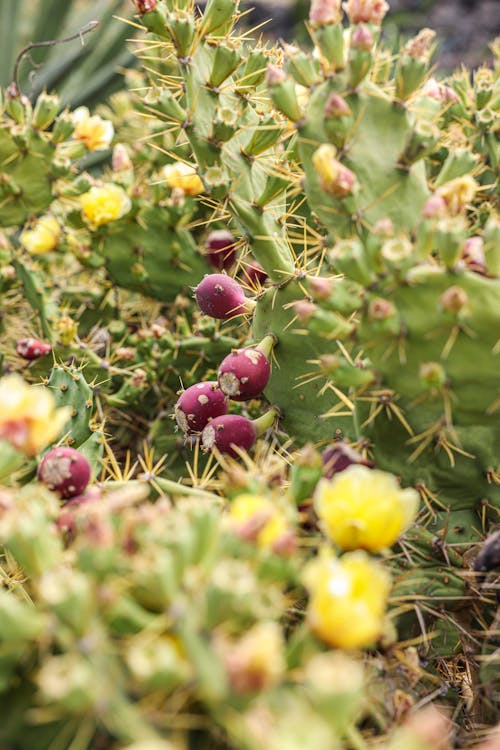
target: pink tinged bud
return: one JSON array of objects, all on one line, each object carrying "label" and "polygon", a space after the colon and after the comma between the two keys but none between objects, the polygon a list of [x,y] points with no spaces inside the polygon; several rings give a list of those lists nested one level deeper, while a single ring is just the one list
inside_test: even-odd
[{"label": "pink tinged bud", "polygon": [[245,266],[242,272],[242,278],[251,288],[258,288],[264,284],[268,276],[262,265],[255,260],[253,260]]},{"label": "pink tinged bud", "polygon": [[297,550],[297,538],[292,530],[286,531],[273,542],[272,550],[275,554],[290,558]]},{"label": "pink tinged bud", "polygon": [[351,115],[352,111],[346,101],[341,95],[334,92],[328,98],[324,108],[324,116],[327,118],[342,117]]},{"label": "pink tinged bud", "polygon": [[391,301],[382,298],[376,298],[372,300],[371,299],[368,310],[368,318],[373,321],[381,321],[386,320],[392,317],[396,314],[396,309]]},{"label": "pink tinged bud", "polygon": [[118,172],[127,170],[131,169],[133,165],[127,150],[125,146],[119,143],[115,145],[112,155],[112,169],[114,172]]},{"label": "pink tinged bud", "polygon": [[334,283],[333,279],[318,277],[308,277],[308,285],[312,296],[315,300],[320,301],[330,299],[333,293],[334,287]]},{"label": "pink tinged bud", "polygon": [[195,291],[196,300],[201,311],[213,318],[226,320],[251,311],[255,305],[254,301],[246,299],[243,289],[237,281],[224,274],[212,274],[205,276]]},{"label": "pink tinged bud", "polygon": [[280,84],[284,82],[287,78],[286,74],[283,69],[277,66],[273,65],[268,65],[266,70],[265,81],[268,86],[275,86]]},{"label": "pink tinged bud", "polygon": [[365,459],[361,454],[356,451],[343,441],[336,441],[322,452],[323,471],[323,475],[330,480],[334,475],[343,471],[353,464],[357,464],[372,468],[374,467],[374,463]]},{"label": "pink tinged bud", "polygon": [[310,10],[309,17],[310,23],[316,26],[330,24],[338,24],[341,20],[341,0],[312,0]]},{"label": "pink tinged bud", "polygon": [[312,302],[305,300],[301,300],[293,303],[292,308],[299,322],[303,324],[307,324],[317,310],[317,306]]},{"label": "pink tinged bud", "polygon": [[312,159],[315,170],[318,176],[320,186],[325,192],[336,196],[342,198],[354,193],[357,187],[357,182],[356,175],[336,159],[336,148],[331,144],[322,144],[314,153]]},{"label": "pink tinged bud", "polygon": [[356,176],[351,170],[344,166],[340,165],[337,177],[335,193],[339,196],[345,196],[353,193],[355,189],[357,182]]},{"label": "pink tinged bud", "polygon": [[432,52],[433,45],[436,34],[432,29],[424,28],[414,38],[409,40],[402,51],[403,54],[423,62],[427,62]]},{"label": "pink tinged bud", "polygon": [[441,103],[451,103],[459,101],[459,98],[455,91],[450,87],[440,83],[434,78],[430,78],[425,84],[422,90],[422,94]]},{"label": "pink tinged bud", "polygon": [[218,386],[217,382],[210,381],[196,384],[190,387],[182,393],[175,406],[175,417],[178,425],[185,434],[199,433],[213,419],[227,413],[227,399]]},{"label": "pink tinged bud", "polygon": [[216,269],[220,271],[229,269],[234,263],[236,256],[235,239],[231,232],[227,230],[213,230],[207,237],[205,243],[205,255],[209,263]]},{"label": "pink tinged bud", "polygon": [[257,432],[252,421],[238,415],[230,414],[216,418],[204,428],[202,435],[202,440],[203,448],[207,451],[217,449],[220,453],[229,455],[235,457],[239,456],[236,449],[248,451],[252,448],[256,441],[257,437]]},{"label": "pink tinged bud", "polygon": [[134,3],[138,12],[142,14],[155,10],[157,5],[157,0],[133,0]]},{"label": "pink tinged bud", "polygon": [[18,341],[16,345],[16,353],[23,358],[29,361],[35,360],[51,352],[51,345],[33,338],[26,338]]},{"label": "pink tinged bud", "polygon": [[246,401],[261,395],[269,380],[271,369],[269,361],[265,354],[257,348],[245,348],[231,353],[221,363],[218,374],[218,381],[221,391],[235,401]]},{"label": "pink tinged bud", "polygon": [[441,89],[441,84],[434,78],[429,78],[426,82],[422,89],[422,94],[430,98],[440,101],[442,100]]},{"label": "pink tinged bud", "polygon": [[467,239],[464,244],[461,255],[462,259],[471,271],[482,274],[487,274],[487,269],[486,260],[484,250],[484,243],[482,237],[478,236],[474,236]]},{"label": "pink tinged bud", "polygon": [[52,450],[42,459],[38,471],[38,479],[51,490],[56,492],[63,498],[71,498],[83,493],[89,482],[91,474],[90,465],[85,456],[77,450],[69,447],[59,447]]},{"label": "pink tinged bud", "polygon": [[382,218],[376,222],[372,230],[372,234],[387,239],[391,239],[394,235],[394,226],[392,221],[388,218]]},{"label": "pink tinged bud", "polygon": [[423,208],[422,213],[422,217],[429,220],[440,218],[446,215],[446,203],[444,199],[439,194],[434,194],[428,199]]},{"label": "pink tinged bud", "polygon": [[384,17],[389,9],[388,3],[383,0],[348,0],[342,5],[345,11],[351,24],[354,25],[361,23],[366,23],[380,26]]},{"label": "pink tinged bud", "polygon": [[451,286],[440,296],[440,306],[446,311],[455,314],[459,313],[468,303],[468,296],[465,290],[458,286]]},{"label": "pink tinged bud", "polygon": [[359,25],[354,30],[351,37],[351,48],[355,50],[362,50],[369,51],[373,48],[375,41],[372,33],[368,27],[364,25]]}]

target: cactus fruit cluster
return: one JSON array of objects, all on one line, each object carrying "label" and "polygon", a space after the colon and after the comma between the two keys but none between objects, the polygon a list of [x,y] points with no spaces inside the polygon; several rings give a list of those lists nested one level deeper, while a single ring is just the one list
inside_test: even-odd
[{"label": "cactus fruit cluster", "polygon": [[0,642],[0,746],[6,750],[363,750],[493,750],[498,742],[498,596],[500,488],[500,221],[498,210],[500,47],[492,43],[493,65],[439,79],[431,65],[435,36],[428,28],[391,51],[385,47],[381,27],[388,5],[382,0],[312,0],[309,19],[310,47],[274,46],[241,27],[238,0],[209,0],[201,10],[189,0],[133,0],[138,69],[126,71],[123,87],[95,110],[62,108],[68,96],[42,92],[31,101],[12,85],[0,95],[0,364]]}]

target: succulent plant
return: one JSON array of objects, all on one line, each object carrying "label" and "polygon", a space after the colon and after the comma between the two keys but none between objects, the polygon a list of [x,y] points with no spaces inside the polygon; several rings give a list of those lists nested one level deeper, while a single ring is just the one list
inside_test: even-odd
[{"label": "succulent plant", "polygon": [[[430,62],[435,34],[426,29],[405,44],[391,61],[378,40],[386,3],[352,1],[344,4],[350,26],[344,30],[340,3],[323,1],[312,4],[310,22],[315,55],[285,45],[282,59],[257,48],[250,53],[234,28],[238,7],[228,2],[219,15],[210,3],[201,19],[188,20],[169,1],[141,11],[140,19],[176,63],[182,86],[166,84],[152,74],[152,83],[164,99],[171,97],[171,119],[188,140],[202,181],[234,220],[271,282],[247,303],[240,295],[228,309],[254,308],[249,340],[258,341],[270,334],[276,337],[273,370],[264,395],[281,411],[280,425],[298,444],[342,436],[380,469],[397,473],[406,485],[417,487],[423,502],[422,519],[409,546],[415,549],[414,568],[428,570],[422,589],[412,580],[413,597],[430,582],[431,597],[449,593],[465,606],[464,580],[457,571],[465,562],[468,551],[498,518],[500,504],[497,358],[500,286],[498,275],[497,152],[482,122],[494,120],[485,109],[498,110],[498,70],[485,70],[473,79],[463,72],[438,85],[430,80]],[[303,241],[312,248],[308,264],[298,260],[292,244],[294,215],[288,202],[301,174],[315,234]],[[227,109],[239,110],[238,128],[219,134],[219,114]],[[452,636],[446,636],[449,649],[459,641],[459,619],[451,618]],[[258,75],[249,74],[258,53],[261,60]],[[217,317],[220,313],[200,300],[202,310]],[[298,215],[312,228],[309,215]],[[458,557],[446,558],[450,547]],[[261,82],[266,64],[266,89]]]}]

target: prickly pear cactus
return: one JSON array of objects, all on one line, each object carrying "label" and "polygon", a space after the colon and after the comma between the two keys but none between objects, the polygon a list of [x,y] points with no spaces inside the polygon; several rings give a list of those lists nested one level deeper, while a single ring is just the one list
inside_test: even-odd
[{"label": "prickly pear cactus", "polygon": [[[429,85],[429,64],[434,34],[426,29],[403,47],[393,65],[377,42],[384,11],[375,3],[345,5],[350,27],[342,31],[340,4],[333,2],[311,8],[311,25],[316,57],[286,46],[283,67],[267,66],[267,89],[275,108],[259,93],[259,104],[250,103],[263,76],[249,76],[254,57],[235,36],[229,45],[213,37],[210,8],[193,33],[181,38],[162,18],[176,19],[176,11],[166,3],[141,16],[143,23],[168,40],[165,46],[177,55],[184,92],[165,90],[162,96],[170,101],[171,115],[190,141],[202,177],[237,220],[273,283],[258,299],[251,336],[258,341],[269,331],[277,335],[276,363],[266,396],[282,410],[282,426],[298,440],[320,439],[340,428],[351,440],[369,440],[377,464],[400,472],[407,482],[418,483],[458,510],[480,509],[486,497],[495,505],[498,460],[497,377],[498,299],[496,218],[483,221],[471,210],[480,186],[465,170],[471,164],[441,135],[460,114],[447,111],[447,103],[460,99],[452,88]],[[293,150],[304,170],[307,201],[326,229],[327,262],[308,275],[297,267],[284,232],[283,198],[276,198],[276,178],[269,165],[282,159],[275,146],[285,131],[282,114],[293,122],[296,132]],[[230,105],[240,108],[239,128],[217,136],[218,117]],[[448,154],[440,171],[431,178],[427,163],[438,148]],[[475,112],[490,99],[465,93],[460,101]],[[491,170],[491,148],[483,150],[475,172]],[[485,261],[480,268],[471,261],[470,248],[475,244]],[[324,280],[315,276],[328,270],[343,273],[344,279]],[[236,8],[228,5],[224,22],[229,29]],[[491,72],[489,85],[494,102],[498,86]],[[278,189],[287,187],[285,175]],[[299,97],[298,84],[307,90]]]},{"label": "prickly pear cactus", "polygon": [[[424,29],[392,58],[378,41],[386,3],[348,1],[344,6],[349,24],[344,29],[339,1],[313,2],[310,21],[314,55],[286,45],[282,54],[268,53],[265,87],[261,60],[258,77],[251,76],[253,58],[234,30],[236,6],[228,4],[219,19],[225,39],[215,29],[215,5],[208,5],[204,16],[195,21],[166,1],[142,8],[141,22],[162,40],[166,54],[176,57],[182,86],[169,87],[153,77],[153,85],[170,104],[170,116],[189,141],[203,181],[236,222],[271,282],[257,295],[250,336],[255,343],[270,333],[277,337],[272,374],[264,395],[281,410],[281,427],[298,443],[344,436],[381,469],[390,470],[418,489],[422,500],[421,522],[398,564],[414,567],[410,596],[466,604],[463,573],[468,551],[498,519],[500,447],[498,372],[500,307],[499,226],[496,204],[497,152],[484,124],[498,108],[498,67],[469,80],[465,73],[440,84],[429,76],[434,33]],[[442,634],[445,620],[452,628],[435,652],[450,654],[460,641],[460,618],[438,617]],[[310,214],[292,208],[299,180],[304,187]],[[221,117],[227,109],[238,109],[237,127],[220,130]],[[299,258],[294,246],[301,227],[304,251]]]}]

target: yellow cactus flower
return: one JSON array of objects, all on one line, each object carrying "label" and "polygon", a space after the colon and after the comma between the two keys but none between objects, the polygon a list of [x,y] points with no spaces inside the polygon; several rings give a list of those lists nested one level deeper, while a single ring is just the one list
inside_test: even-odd
[{"label": "yellow cactus flower", "polygon": [[30,253],[34,255],[40,255],[45,254],[55,249],[59,243],[61,232],[59,224],[56,218],[50,215],[46,215],[39,218],[33,226],[29,229],[25,229],[20,236],[20,244]]},{"label": "yellow cactus flower", "polygon": [[322,479],[317,486],[314,498],[315,509],[331,539],[343,550],[352,550],[362,548],[372,552],[378,552],[392,545],[411,523],[415,517],[419,506],[419,494],[412,488],[401,489],[395,476],[389,473],[371,469],[363,465],[353,464],[330,480]]},{"label": "yellow cactus flower", "polygon": [[114,136],[114,129],[111,121],[103,120],[99,115],[90,116],[89,110],[85,107],[79,107],[72,113],[72,120],[75,125],[75,129],[73,134],[73,138],[83,143],[88,151],[104,150],[109,148]]},{"label": "yellow cactus flower", "polygon": [[355,174],[336,159],[337,151],[335,147],[331,144],[322,144],[314,153],[312,158],[314,167],[318,175],[321,188],[327,193],[332,194],[340,198],[344,197],[355,192],[357,188],[357,179]]},{"label": "yellow cactus flower", "polygon": [[80,196],[80,202],[83,216],[91,228],[96,228],[121,218],[129,212],[132,206],[131,200],[122,188],[112,183],[108,183],[101,186],[94,186],[86,193]]},{"label": "yellow cactus flower", "polygon": [[365,552],[359,551],[348,553],[337,560],[329,550],[322,549],[318,557],[306,565],[304,572],[304,582],[310,593],[307,615],[309,624],[313,632],[326,643],[335,648],[356,649],[370,646],[381,636],[391,583],[391,579],[380,563],[373,561]]},{"label": "yellow cactus flower", "polygon": [[293,533],[284,514],[270,499],[263,496],[248,494],[241,494],[231,504],[228,515],[230,525],[237,535],[243,539],[255,541],[261,549],[271,549],[275,551],[286,551],[293,539]]},{"label": "yellow cactus flower", "polygon": [[464,212],[467,206],[473,199],[478,189],[478,184],[472,176],[468,175],[463,176],[452,180],[439,187],[435,194],[445,201],[447,211],[450,215],[455,216]]},{"label": "yellow cactus flower", "polygon": [[204,186],[202,180],[196,172],[195,168],[183,162],[175,162],[177,163],[166,165],[162,170],[162,175],[168,187],[172,189],[176,188],[182,190],[187,196],[196,196],[204,191]]},{"label": "yellow cactus flower", "polygon": [[0,439],[9,442],[18,450],[30,456],[36,455],[45,447],[56,439],[71,414],[71,407],[65,407],[56,409],[54,397],[48,389],[41,387],[29,385],[17,374],[12,374],[0,379]]}]

